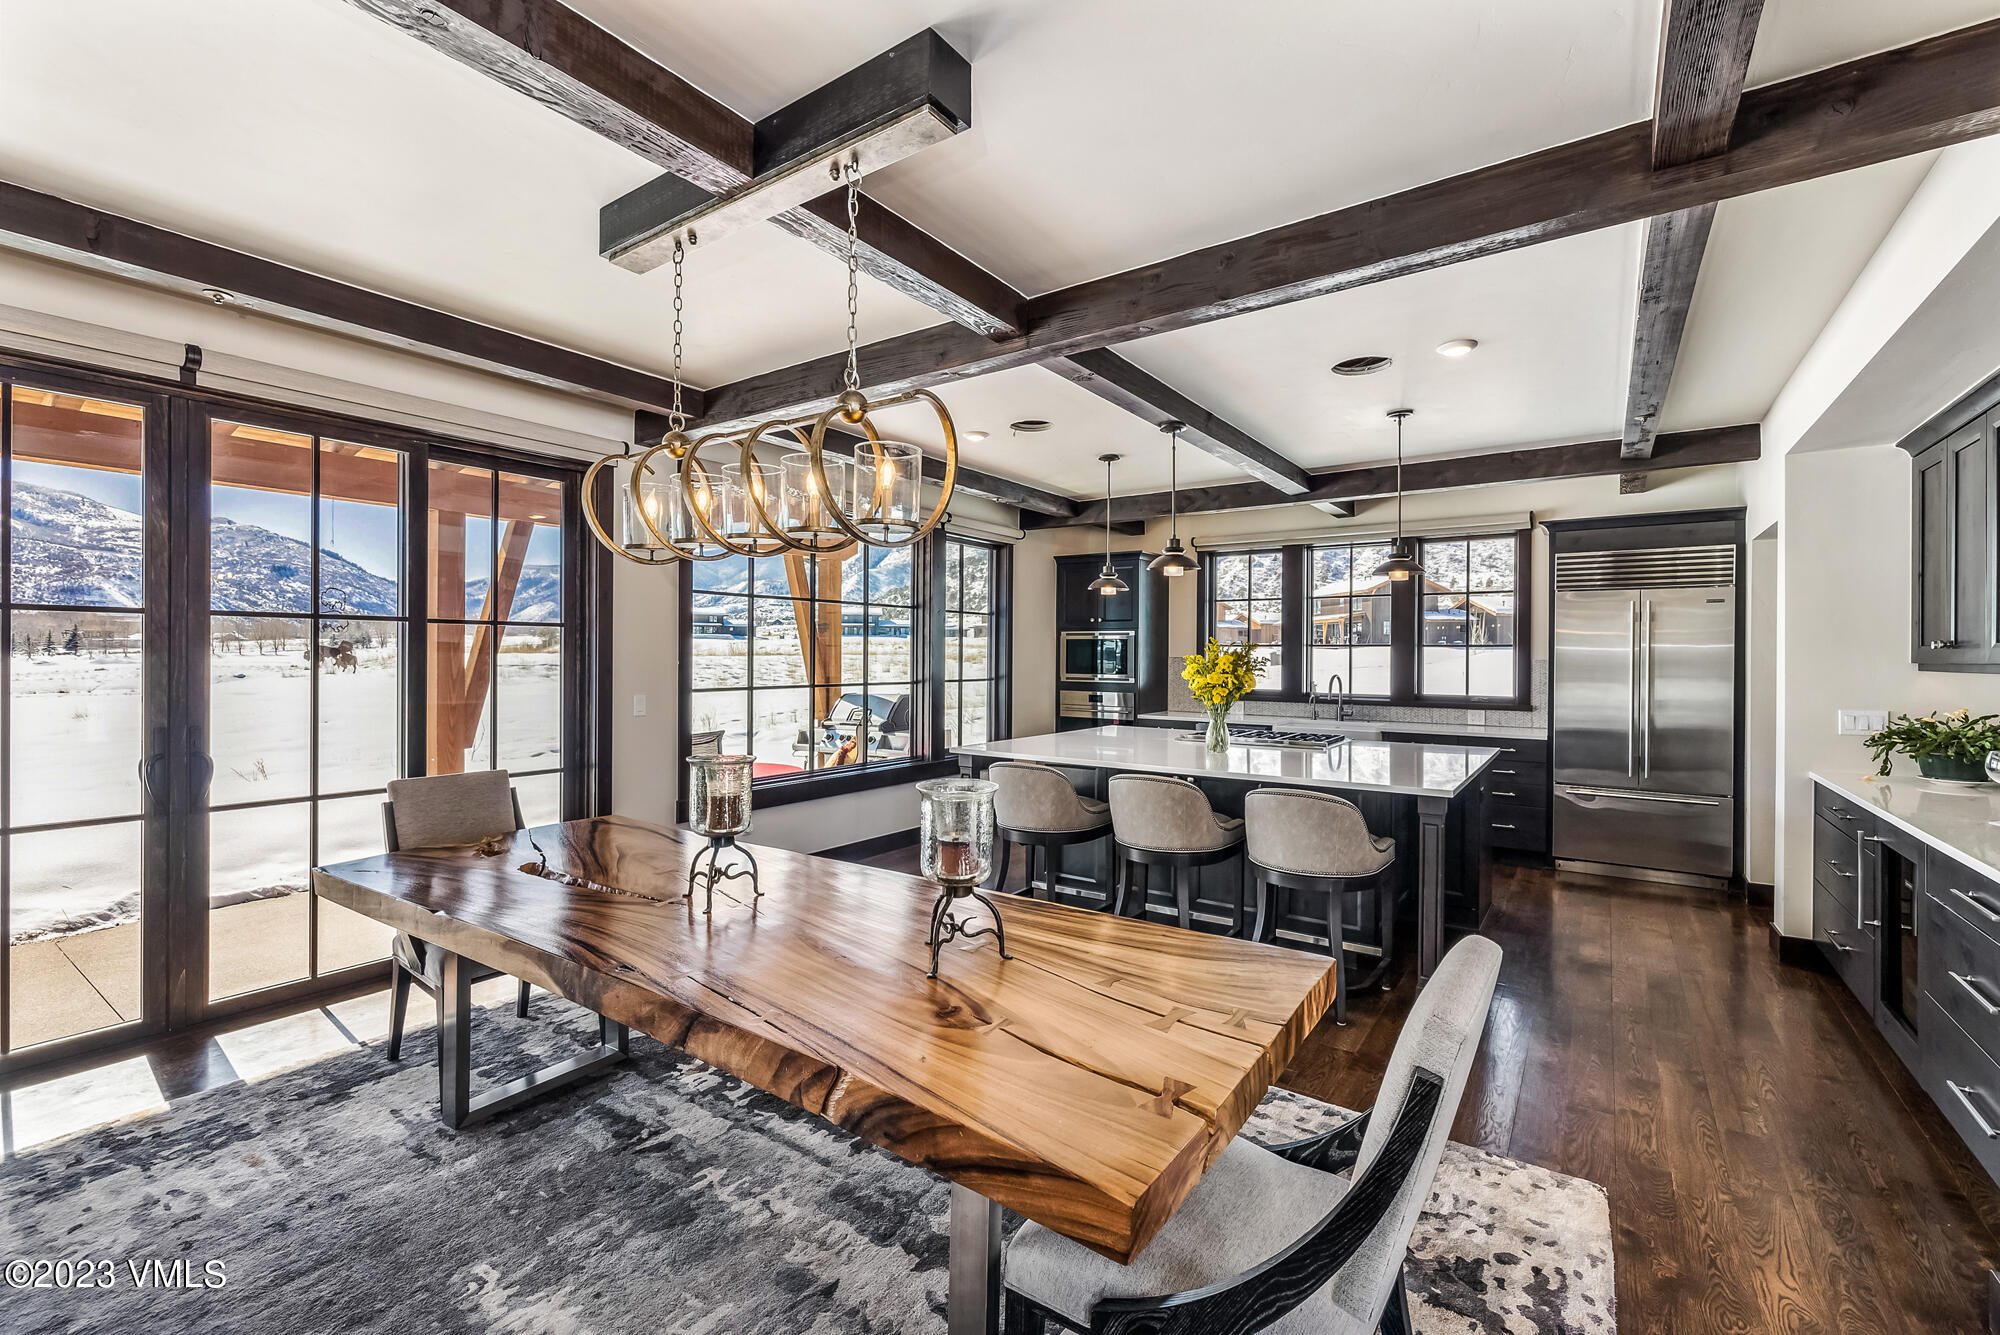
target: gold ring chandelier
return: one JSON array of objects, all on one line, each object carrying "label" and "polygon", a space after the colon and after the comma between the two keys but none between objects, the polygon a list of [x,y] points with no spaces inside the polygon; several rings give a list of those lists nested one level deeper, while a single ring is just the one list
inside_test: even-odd
[{"label": "gold ring chandelier", "polygon": [[[740,433],[723,431],[692,438],[681,406],[684,248],[677,238],[674,250],[674,391],[668,431],[659,443],[635,456],[628,451],[595,460],[583,479],[583,511],[593,535],[614,553],[642,565],[801,553],[842,555],[858,544],[887,548],[909,547],[923,539],[944,516],[956,482],[957,438],[950,412],[936,395],[922,388],[872,401],[861,391],[858,367],[858,214],[861,172],[853,159],[833,170],[847,185],[847,359],[843,388],[830,408],[816,415],[768,421]],[[927,514],[922,503],[924,453],[916,444],[882,437],[869,414],[920,400],[930,406],[941,426],[946,454],[938,494]],[[609,529],[596,511],[594,483],[605,469],[617,477],[615,524]],[[828,439],[837,423],[860,433],[850,449]],[[798,449],[784,449],[786,434]]]}]

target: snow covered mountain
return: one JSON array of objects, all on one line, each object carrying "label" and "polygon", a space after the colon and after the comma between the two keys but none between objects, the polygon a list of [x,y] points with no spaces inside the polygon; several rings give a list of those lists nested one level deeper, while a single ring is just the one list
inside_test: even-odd
[{"label": "snow covered mountain", "polygon": [[[134,607],[142,603],[143,522],[140,515],[70,491],[18,482],[12,489],[13,595],[18,602]],[[311,546],[259,526],[218,519],[214,522],[211,563],[212,607],[253,612],[295,610],[310,606]],[[396,585],[330,550],[321,550],[320,567],[327,610],[366,615],[394,614],[396,607]]]}]

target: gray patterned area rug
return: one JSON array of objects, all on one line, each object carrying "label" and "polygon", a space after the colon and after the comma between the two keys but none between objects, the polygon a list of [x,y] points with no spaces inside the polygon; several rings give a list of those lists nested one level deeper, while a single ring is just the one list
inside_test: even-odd
[{"label": "gray patterned area rug", "polygon": [[[722,1073],[635,1034],[633,1059],[614,1074],[528,1105],[478,1129],[452,1134],[438,1124],[430,1039],[414,1035],[397,1065],[373,1045],[251,1085],[218,1088],[151,1117],[108,1126],[30,1151],[0,1166],[0,1258],[184,1259],[195,1284],[208,1284],[207,1262],[223,1262],[221,1287],[136,1287],[122,1269],[109,1289],[0,1289],[0,1329],[10,1333],[144,1331],[152,1335],[275,1335],[296,1332],[503,1332],[507,1335],[876,1335],[943,1332],[946,1189],[938,1180]],[[1429,1334],[1607,1335],[1614,1330],[1611,1240],[1605,1194],[1597,1185],[1453,1144],[1446,1153],[1409,1267],[1416,1327]],[[519,1075],[587,1040],[581,1011],[554,1021],[558,1003],[538,997],[535,1017],[520,1022],[500,1007],[481,1013],[474,1032],[482,1077]],[[1336,1125],[1342,1111],[1280,1090],[1267,1098],[1244,1134],[1274,1144]]]}]

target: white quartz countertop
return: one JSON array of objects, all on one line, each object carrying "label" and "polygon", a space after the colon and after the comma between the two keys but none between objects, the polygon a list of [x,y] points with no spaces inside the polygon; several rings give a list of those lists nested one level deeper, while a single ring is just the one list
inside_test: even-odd
[{"label": "white quartz countertop", "polygon": [[1885,779],[1871,774],[1811,772],[1810,777],[1922,841],[1998,879],[2000,875],[2000,785],[1958,786],[1915,777],[1893,776]]},{"label": "white quartz countertop", "polygon": [[[1327,718],[1314,719],[1308,715],[1256,715],[1231,716],[1230,726],[1268,726],[1283,730],[1289,728],[1335,730],[1354,738],[1377,739],[1385,732],[1490,738],[1513,740],[1547,740],[1547,729],[1501,724],[1457,724],[1348,719],[1337,722]],[[1142,715],[1140,721],[1206,726],[1207,715],[1197,711],[1167,711]]]},{"label": "white quartz countertop", "polygon": [[1064,732],[955,747],[955,754],[998,760],[1029,760],[1054,765],[1225,779],[1245,782],[1449,798],[1456,795],[1501,752],[1491,748],[1420,742],[1389,742],[1355,739],[1331,748],[1293,748],[1232,743],[1225,752],[1212,753],[1187,734],[1162,728],[1127,725]]}]

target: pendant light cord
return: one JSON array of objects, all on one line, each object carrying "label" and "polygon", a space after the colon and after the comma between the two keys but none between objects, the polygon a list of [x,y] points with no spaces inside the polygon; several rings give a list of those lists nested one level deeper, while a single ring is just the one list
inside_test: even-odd
[{"label": "pendant light cord", "polygon": [[1399,416],[1396,420],[1397,434],[1397,462],[1396,475],[1397,497],[1397,524],[1396,551],[1399,556],[1403,553],[1403,536],[1401,527],[1403,520],[1403,418]]},{"label": "pendant light cord", "polygon": [[1170,434],[1170,538],[1177,538],[1177,449],[1178,429]]},{"label": "pendant light cord", "polygon": [[1110,568],[1112,528],[1111,511],[1111,494],[1112,464],[1108,459],[1106,463],[1107,483],[1105,505],[1105,525],[1106,547],[1105,554],[1106,570]]}]

